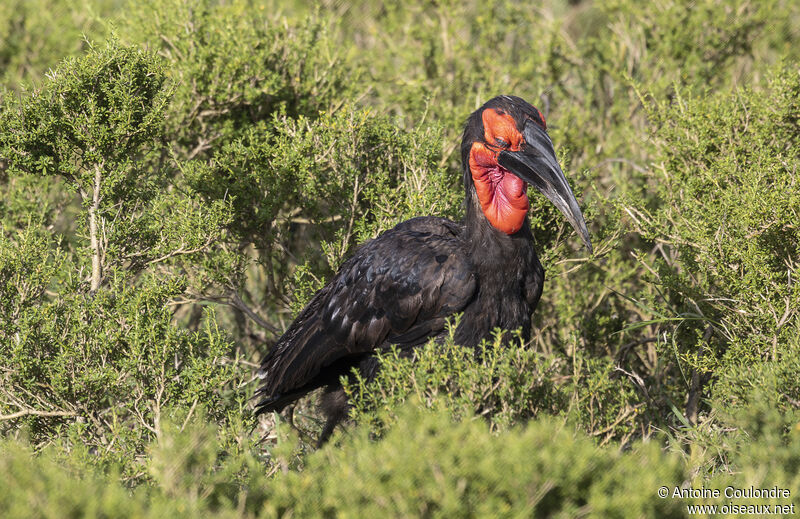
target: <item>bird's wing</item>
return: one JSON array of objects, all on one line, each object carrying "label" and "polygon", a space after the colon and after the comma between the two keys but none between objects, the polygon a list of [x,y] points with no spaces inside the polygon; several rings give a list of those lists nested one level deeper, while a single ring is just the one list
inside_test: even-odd
[{"label": "bird's wing", "polygon": [[264,397],[258,405],[260,411],[279,409],[302,394],[322,384],[314,384],[315,379],[322,379],[326,367],[362,357],[386,343],[412,345],[421,343],[444,329],[446,317],[463,309],[475,294],[477,285],[472,266],[465,254],[458,236],[460,229],[456,224],[440,218],[424,217],[407,221],[363,245],[341,268],[325,287],[316,294],[263,360],[260,373],[265,382],[258,393]]}]

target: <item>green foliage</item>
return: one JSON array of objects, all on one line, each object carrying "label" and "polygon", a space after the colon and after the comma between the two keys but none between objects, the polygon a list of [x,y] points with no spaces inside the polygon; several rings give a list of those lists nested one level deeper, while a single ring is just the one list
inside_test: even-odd
[{"label": "green foliage", "polygon": [[64,255],[50,246],[51,237],[31,226],[18,232],[16,236],[10,237],[0,234],[0,314],[4,318],[0,322],[0,337],[4,342],[9,341],[18,333],[18,327],[14,325],[20,316],[40,303],[52,280],[64,265]]},{"label": "green foliage", "polygon": [[[424,413],[413,406],[404,406],[398,413],[397,423],[380,442],[374,443],[364,428],[345,439],[338,449],[327,449],[310,456],[303,472],[280,479],[268,508],[272,515],[280,515],[290,510],[299,515],[312,517],[341,514],[354,509],[372,516],[494,517],[539,516],[571,516],[588,512],[599,517],[636,515],[662,516],[676,513],[678,502],[653,499],[641,490],[660,481],[675,481],[681,478],[681,469],[675,459],[668,459],[655,445],[639,446],[629,453],[599,449],[586,436],[574,435],[561,424],[548,420],[539,420],[524,429],[516,428],[496,436],[492,435],[482,421],[466,416],[457,424],[447,412]],[[338,474],[334,477],[317,477],[320,473]]]},{"label": "green foliage", "polygon": [[[747,402],[737,408],[735,415],[727,417],[729,422],[739,427],[746,437],[740,439],[733,462],[737,468],[752,466],[761,466],[760,473],[749,471],[743,473],[749,484],[758,485],[772,484],[786,488],[795,489],[800,483],[800,414],[796,408],[781,410],[775,404],[772,394],[756,389],[748,397]],[[793,496],[795,503],[798,498]]]},{"label": "green foliage", "polygon": [[107,34],[107,23],[103,17],[111,15],[120,2],[116,0],[7,0],[0,5],[0,84],[15,90],[22,89],[25,81],[39,81],[47,70],[66,56],[75,55],[87,49],[86,37],[99,38]]},{"label": "green foliage", "polygon": [[[169,99],[161,64],[155,56],[112,41],[102,49],[91,49],[84,57],[65,60],[40,87],[12,101],[9,97],[0,117],[0,144],[8,182],[24,201],[5,205],[7,219],[0,237],[0,365],[4,366],[0,387],[0,428],[6,434],[22,430],[39,445],[54,443],[91,453],[90,462],[118,466],[126,479],[141,479],[143,472],[138,458],[160,430],[161,415],[190,415],[198,404],[210,406],[209,417],[222,424],[236,416],[244,404],[244,395],[228,394],[244,375],[239,364],[229,359],[235,348],[218,328],[213,311],[197,317],[194,331],[176,326],[171,303],[186,292],[185,257],[208,252],[228,221],[227,206],[221,202],[201,205],[196,198],[167,189],[159,170],[142,169],[140,161],[158,151],[164,109]],[[71,210],[80,222],[77,228],[67,225],[63,236],[53,236],[42,227],[55,219],[59,206],[43,210],[33,204],[37,188],[64,188],[65,184],[81,195],[81,206],[60,195],[55,204],[73,204]],[[26,225],[15,229],[13,223],[22,221],[27,215]]]},{"label": "green foliage", "polygon": [[47,175],[59,174],[67,178],[79,191],[90,192],[95,181],[95,169],[99,168],[111,178],[103,191],[104,198],[117,199],[116,191],[123,183],[129,188],[136,185],[137,177],[128,175],[143,146],[157,137],[167,98],[163,90],[164,73],[154,56],[132,48],[121,47],[113,40],[107,47],[79,58],[68,59],[50,73],[41,90],[23,97],[18,108],[9,107],[4,110],[0,126],[3,138],[1,145],[11,171],[19,170]]},{"label": "green foliage", "polygon": [[154,56],[135,49],[123,47],[113,40],[105,48],[87,53],[84,57],[66,60],[50,74],[41,89],[29,93],[14,103],[9,96],[4,100],[5,108],[0,116],[0,152],[8,163],[8,173],[15,176],[20,174],[59,175],[79,194],[86,212],[84,222],[89,232],[93,274],[92,291],[99,287],[109,263],[123,258],[112,258],[120,241],[115,234],[128,222],[119,216],[133,199],[154,197],[149,179],[152,173],[143,170],[136,164],[151,150],[158,134],[168,96],[162,87],[165,79],[160,65]]},{"label": "green foliage", "polygon": [[[800,160],[796,147],[800,134],[797,97],[800,92],[800,74],[793,66],[773,75],[763,93],[745,91],[698,98],[678,98],[675,103],[654,102],[650,107],[661,158],[652,172],[659,203],[655,211],[641,205],[630,209],[635,224],[645,238],[661,240],[671,252],[653,263],[654,281],[663,287],[665,298],[656,302],[662,315],[674,315],[681,324],[673,327],[680,364],[703,373],[716,375],[715,392],[731,396],[742,384],[743,370],[777,369],[783,384],[774,390],[791,398],[798,397],[798,375],[795,357],[800,292],[792,279],[798,274],[794,259],[800,251],[800,236],[796,228],[798,196],[795,188]],[[750,384],[765,388],[772,385],[773,377],[751,379]]]},{"label": "green foliage", "polygon": [[[537,6],[501,1],[324,2],[323,10],[300,1],[245,0],[91,1],[34,0],[0,5],[0,228],[0,435],[0,515],[218,516],[327,515],[505,515],[676,516],[686,513],[678,501],[654,499],[660,485],[797,487],[797,409],[800,405],[796,265],[800,239],[796,224],[800,81],[797,70],[799,8],[790,0],[547,2]],[[548,277],[530,343],[496,337],[475,353],[446,340],[420,348],[412,360],[385,351],[377,381],[351,380],[352,422],[332,447],[312,454],[307,432],[318,429],[313,406],[301,401],[286,429],[278,416],[264,417],[257,427],[246,406],[254,385],[248,375],[288,322],[358,244],[410,217],[430,214],[459,219],[462,194],[458,146],[462,122],[481,103],[500,92],[520,95],[542,108],[559,155],[589,222],[596,253],[586,258],[573,232],[552,204],[533,193],[530,220]]]},{"label": "green foliage", "polygon": [[126,477],[139,477],[136,457],[160,432],[162,416],[185,413],[199,404],[209,406],[213,413],[210,417],[224,423],[244,405],[242,394],[227,394],[243,374],[235,365],[225,360],[232,346],[214,325],[212,313],[203,329],[191,333],[172,325],[172,313],[166,303],[183,288],[178,279],[165,283],[149,278],[134,286],[125,284],[122,275],[108,287],[88,296],[74,286],[65,287],[64,295],[48,302],[43,296],[56,268],[69,268],[60,257],[41,258],[43,240],[30,233],[19,247],[3,247],[14,260],[0,263],[6,287],[20,278],[24,268],[38,259],[39,276],[26,276],[29,282],[20,284],[16,299],[4,290],[0,355],[0,364],[14,368],[3,371],[0,395],[0,413],[6,415],[0,426],[5,433],[25,426],[32,441],[39,443],[60,442],[85,446],[96,454],[93,462],[120,464]]},{"label": "green foliage", "polygon": [[256,127],[259,122],[269,124],[274,114],[284,113],[294,117],[302,115],[313,117],[347,95],[351,86],[357,79],[342,61],[322,22],[310,19],[295,27],[277,23],[269,17],[268,3],[237,0],[230,2],[172,0],[146,2],[126,19],[122,30],[131,40],[144,43],[164,58],[168,75],[177,86],[165,120],[165,132],[175,145],[175,151],[190,158],[206,155]]},{"label": "green foliage", "polygon": [[[85,468],[73,457],[66,462],[54,459],[53,451],[37,456],[20,442],[4,441],[0,468],[5,476],[0,481],[0,507],[7,517],[56,517],[68,513],[121,517],[284,517],[288,514],[304,517],[356,516],[509,517],[529,516],[566,517],[686,517],[686,504],[725,504],[730,500],[656,498],[656,490],[663,485],[671,490],[692,479],[678,454],[663,451],[655,441],[635,443],[627,450],[600,448],[588,437],[549,417],[493,435],[482,419],[467,414],[456,421],[437,400],[426,410],[412,401],[396,409],[398,420],[378,443],[364,427],[342,437],[340,443],[306,456],[303,470],[270,477],[253,451],[226,451],[213,428],[196,417],[181,426],[165,421],[163,434],[151,450],[148,468],[154,483],[131,491],[122,487],[113,473],[106,476]],[[696,488],[772,488],[796,488],[800,440],[796,430],[784,435],[785,426],[798,417],[780,413],[756,402],[741,415],[738,423],[752,436],[733,457],[738,470],[691,483]],[[292,440],[271,452],[278,468],[295,444]],[[764,500],[764,503],[797,504],[796,496],[788,500]]]},{"label": "green foliage", "polygon": [[[729,68],[736,59],[751,52],[765,27],[777,20],[776,12],[781,4],[776,1],[754,3],[738,0],[723,2],[704,0],[691,4],[678,0],[668,0],[660,3],[657,9],[644,4],[634,4],[624,1],[606,2],[601,9],[615,31],[624,35],[623,44],[617,48],[601,35],[596,35],[592,43],[608,60],[613,57],[607,51],[616,50],[616,58],[623,61],[622,71],[635,79],[652,78],[651,88],[667,89],[674,81],[693,88],[703,88],[727,77],[720,71]],[[638,50],[634,46],[639,42],[645,43]]]},{"label": "green foliage", "polygon": [[[0,508],[8,507],[7,517],[52,516],[55,510],[94,513],[100,515],[156,517],[164,512],[183,516],[282,517],[289,513],[305,518],[363,514],[398,517],[426,515],[441,517],[514,517],[522,515],[569,516],[579,513],[600,517],[636,515],[676,516],[680,502],[652,499],[652,490],[664,482],[678,482],[684,477],[677,459],[668,457],[653,444],[637,446],[628,453],[599,449],[587,437],[571,433],[562,425],[547,419],[494,437],[480,420],[466,417],[458,424],[444,411],[429,412],[404,405],[396,425],[381,442],[375,443],[365,429],[345,440],[342,445],[309,455],[303,472],[291,472],[280,478],[267,479],[248,455],[228,456],[220,467],[212,464],[220,449],[209,427],[195,423],[182,432],[174,428],[165,434],[154,453],[151,469],[155,480],[153,488],[136,490],[129,503],[115,508],[124,492],[117,482],[88,474],[80,485],[64,469],[46,458],[40,458],[33,467],[25,464],[32,454],[15,444],[2,446],[7,455],[0,463],[6,478],[0,481]],[[235,501],[230,490],[240,485],[247,489]],[[236,485],[236,473],[244,474],[244,479]]]},{"label": "green foliage", "polygon": [[441,342],[431,342],[417,350],[412,358],[402,356],[394,349],[380,356],[381,369],[374,381],[368,382],[358,375],[344,386],[353,403],[351,414],[359,423],[371,423],[378,433],[398,420],[394,415],[404,402],[411,401],[426,407],[442,404],[456,417],[480,416],[488,420],[494,430],[504,430],[514,425],[525,423],[540,414],[553,414],[566,407],[567,401],[563,390],[553,383],[553,378],[558,372],[552,358],[546,358],[525,346],[518,337],[510,339],[499,332],[492,341],[487,341],[476,351],[453,343],[454,325],[449,338]]}]

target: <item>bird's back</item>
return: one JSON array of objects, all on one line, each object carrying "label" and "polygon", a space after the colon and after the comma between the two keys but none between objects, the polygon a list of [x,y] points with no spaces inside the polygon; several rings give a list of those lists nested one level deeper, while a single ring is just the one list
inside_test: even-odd
[{"label": "bird's back", "polygon": [[336,383],[339,377],[360,364],[374,352],[393,344],[409,349],[443,332],[448,316],[461,311],[474,299],[477,291],[477,279],[463,242],[463,227],[443,218],[421,217],[406,221],[361,246],[328,283],[312,299],[264,358],[259,375],[264,379],[257,411],[262,412],[280,409],[315,388]]}]

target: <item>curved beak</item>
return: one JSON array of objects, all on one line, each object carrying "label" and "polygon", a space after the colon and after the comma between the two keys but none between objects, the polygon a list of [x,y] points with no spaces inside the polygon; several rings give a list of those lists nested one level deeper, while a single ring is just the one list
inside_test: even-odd
[{"label": "curved beak", "polygon": [[579,234],[590,253],[593,251],[585,221],[576,199],[558,163],[552,142],[544,129],[529,119],[525,125],[523,132],[525,144],[520,151],[501,151],[498,156],[498,164],[538,190],[546,197],[562,212],[573,227]]}]

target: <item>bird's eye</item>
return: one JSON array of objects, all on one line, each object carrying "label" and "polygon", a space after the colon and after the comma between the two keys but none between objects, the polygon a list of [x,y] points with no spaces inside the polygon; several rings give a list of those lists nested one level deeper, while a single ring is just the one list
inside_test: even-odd
[{"label": "bird's eye", "polygon": [[495,138],[495,143],[499,146],[504,148],[508,146],[508,142],[507,142],[503,139],[499,137]]}]

